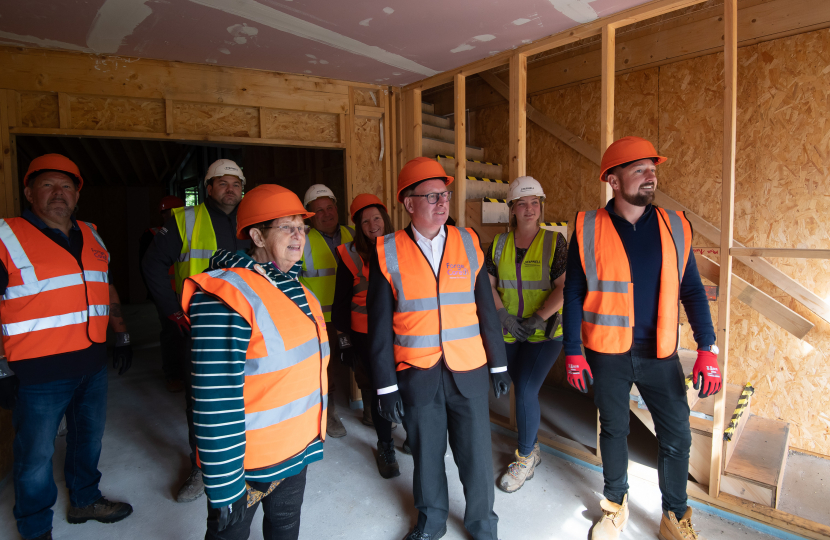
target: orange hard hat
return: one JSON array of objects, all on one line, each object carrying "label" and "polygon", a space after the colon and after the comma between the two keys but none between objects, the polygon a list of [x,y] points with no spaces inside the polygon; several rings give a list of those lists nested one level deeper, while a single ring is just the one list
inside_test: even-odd
[{"label": "orange hard hat", "polygon": [[245,194],[237,209],[237,239],[250,239],[247,228],[256,224],[288,216],[299,215],[304,219],[314,216],[315,212],[308,212],[303,206],[298,196],[291,191],[281,186],[273,184],[261,184]]},{"label": "orange hard hat", "polygon": [[160,212],[176,208],[180,208],[185,206],[185,201],[178,197],[171,195],[169,195],[162,198],[160,202]]},{"label": "orange hard hat", "polygon": [[356,196],[352,202],[349,209],[352,221],[354,222],[356,214],[363,209],[369,206],[381,206],[388,214],[388,210],[381,200],[376,195],[365,193]]},{"label": "orange hard hat", "polygon": [[62,172],[70,176],[77,182],[79,192],[83,185],[83,180],[78,167],[71,159],[59,154],[45,154],[34,159],[30,164],[24,179],[24,187],[28,186],[28,182],[29,178],[41,172],[52,171]]},{"label": "orange hard hat", "polygon": [[627,136],[616,141],[610,145],[602,156],[601,167],[600,180],[606,181],[606,174],[608,170],[619,165],[643,159],[653,159],[655,164],[659,165],[668,159],[658,155],[652,143],[645,139],[633,136]]},{"label": "orange hard hat", "polygon": [[401,194],[405,189],[421,181],[431,179],[439,179],[444,181],[445,185],[450,185],[454,180],[453,176],[448,176],[441,165],[436,160],[425,157],[418,157],[407,162],[401,170],[398,179],[398,185],[397,198],[399,202],[403,202]]}]

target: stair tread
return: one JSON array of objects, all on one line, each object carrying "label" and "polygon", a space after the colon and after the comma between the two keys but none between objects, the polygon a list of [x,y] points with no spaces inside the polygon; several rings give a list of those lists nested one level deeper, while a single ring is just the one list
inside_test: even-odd
[{"label": "stair tread", "polygon": [[[743,386],[732,384],[727,384],[725,389],[726,393],[726,403],[723,424],[724,429],[728,426],[743,391]],[[710,417],[714,416],[715,395],[707,398],[698,400],[695,404],[692,410],[696,412],[702,413]],[[713,428],[713,421],[691,416],[690,421],[691,429],[706,433],[711,435]]]},{"label": "stair tread", "polygon": [[[501,167],[501,164],[471,159],[467,159],[468,162],[481,163],[481,164],[490,165]],[[454,160],[456,157],[449,155],[444,155],[440,154],[436,156],[436,159],[445,159]]]},{"label": "stair tread", "polygon": [[[455,142],[450,142],[442,139],[438,139],[433,137],[422,136],[422,139],[429,140],[444,144],[453,145],[454,147]],[[474,146],[470,145],[466,145],[466,148],[477,150],[483,150],[483,148],[481,147]]]},{"label": "stair tread", "polygon": [[789,424],[781,421],[767,419],[754,415],[750,415],[741,437],[725,470],[726,475],[745,479],[763,485],[777,487],[782,477],[781,473],[784,466],[788,450]]}]

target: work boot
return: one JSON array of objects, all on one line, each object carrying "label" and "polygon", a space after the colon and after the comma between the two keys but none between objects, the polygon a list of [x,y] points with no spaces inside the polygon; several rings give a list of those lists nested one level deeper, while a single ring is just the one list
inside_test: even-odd
[{"label": "work boot", "polygon": [[424,533],[416,527],[404,540],[437,540],[441,538],[447,533],[447,529],[445,524],[441,531],[433,535],[429,535]]},{"label": "work boot", "polygon": [[326,432],[328,436],[335,438],[339,438],[343,437],[347,434],[346,429],[342,422],[337,415],[335,409],[335,404],[332,396],[330,394],[330,399],[328,400],[327,413],[327,423]]},{"label": "work boot", "polygon": [[103,523],[114,523],[122,520],[131,514],[133,509],[129,504],[121,502],[112,502],[102,497],[93,503],[81,508],[71,506],[68,513],[67,520],[70,524],[80,524],[90,520],[97,521]]},{"label": "work boot", "polygon": [[399,466],[396,460],[395,449],[393,440],[387,443],[378,441],[377,445],[378,453],[376,459],[379,473],[384,479],[388,479],[400,476],[400,471]]},{"label": "work boot", "polygon": [[535,456],[535,466],[536,466],[540,465],[542,460],[541,455],[541,451],[539,442],[538,441],[534,443],[534,446],[531,454]]},{"label": "work boot", "polygon": [[360,422],[369,427],[374,427],[372,416],[371,409],[364,407],[363,410],[363,415]]},{"label": "work boot", "polygon": [[401,450],[404,454],[411,455],[412,455],[412,452],[409,443],[408,436],[403,443],[402,446]]},{"label": "work boot", "polygon": [[616,540],[623,531],[628,519],[629,513],[626,494],[621,505],[606,499],[602,500],[600,504],[604,514],[600,521],[595,524],[591,535],[592,540]]},{"label": "work boot", "polygon": [[663,514],[659,531],[659,538],[662,540],[703,540],[693,528],[691,522],[692,508],[688,506],[686,511],[682,518],[678,521],[675,514],[669,511]]},{"label": "work boot", "polygon": [[204,486],[202,473],[199,469],[194,467],[188,477],[180,488],[176,497],[176,501],[181,503],[194,501],[203,495],[204,491]]},{"label": "work boot", "polygon": [[498,484],[499,488],[508,493],[513,493],[522,487],[525,482],[533,477],[535,471],[536,459],[532,452],[527,456],[522,456],[517,449],[515,453],[516,460],[509,465],[507,470],[500,479]]},{"label": "work boot", "polygon": [[53,540],[52,537],[51,530],[46,533],[35,538],[31,539],[32,540]]}]

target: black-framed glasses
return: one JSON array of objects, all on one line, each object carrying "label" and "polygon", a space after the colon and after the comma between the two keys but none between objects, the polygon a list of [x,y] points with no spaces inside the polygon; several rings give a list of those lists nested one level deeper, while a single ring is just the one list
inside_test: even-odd
[{"label": "black-framed glasses", "polygon": [[279,229],[284,233],[288,235],[292,235],[296,232],[299,232],[304,235],[308,232],[309,226],[305,225],[295,226],[284,225],[276,226],[269,226],[259,227],[260,230],[269,229]]},{"label": "black-framed glasses", "polygon": [[429,204],[437,204],[440,197],[449,202],[452,198],[453,191],[445,191],[438,193],[431,193],[423,195],[409,195],[412,197],[422,197],[426,198]]}]

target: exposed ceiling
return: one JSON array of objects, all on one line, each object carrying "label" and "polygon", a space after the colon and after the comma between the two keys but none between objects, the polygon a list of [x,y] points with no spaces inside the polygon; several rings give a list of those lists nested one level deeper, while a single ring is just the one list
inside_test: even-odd
[{"label": "exposed ceiling", "polygon": [[36,47],[307,74],[356,81],[394,85],[404,85],[520,45],[647,2],[639,0],[232,0],[0,0],[0,44]]}]

